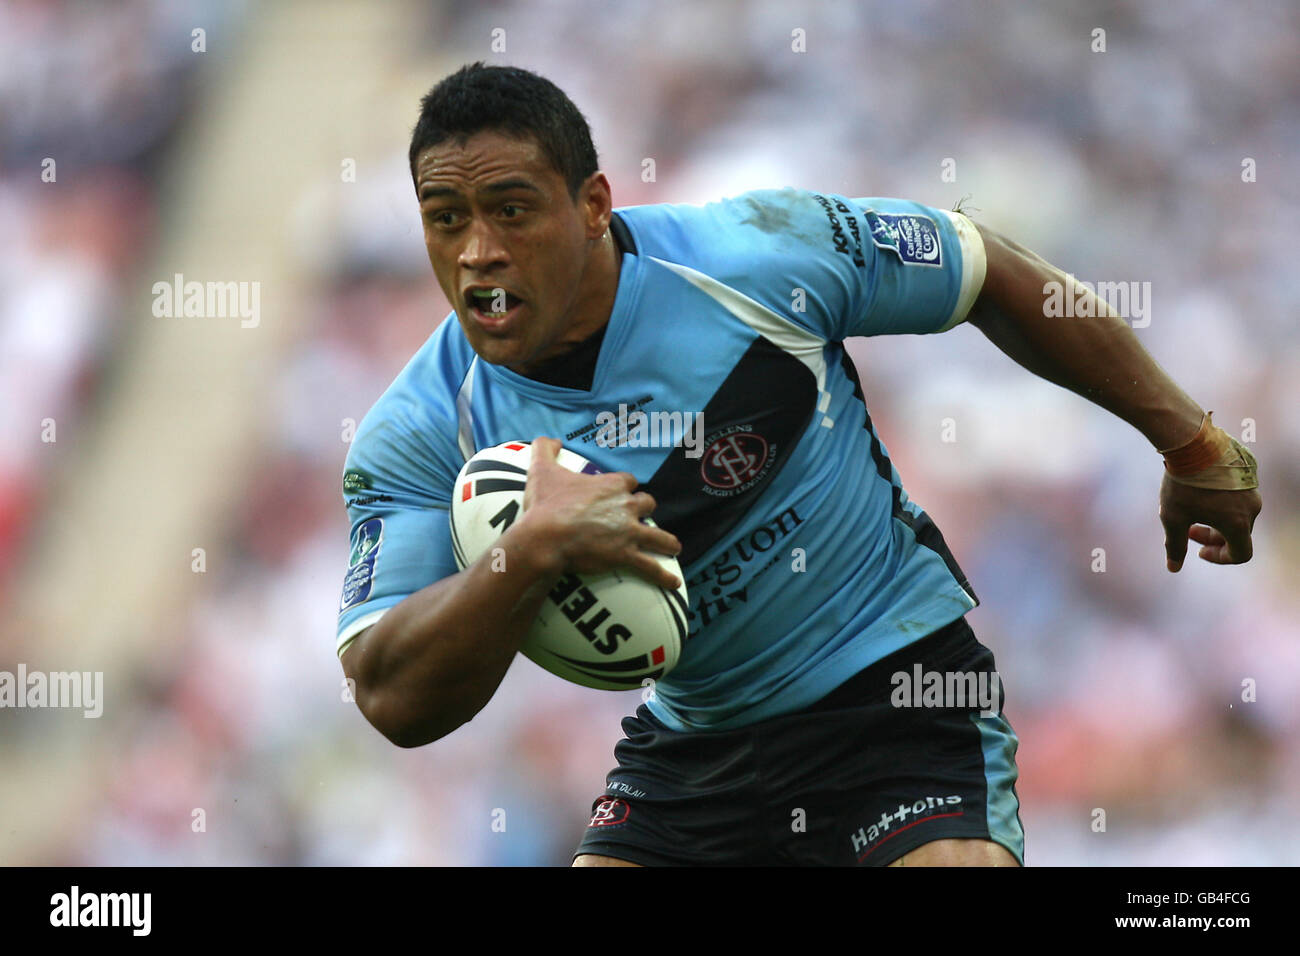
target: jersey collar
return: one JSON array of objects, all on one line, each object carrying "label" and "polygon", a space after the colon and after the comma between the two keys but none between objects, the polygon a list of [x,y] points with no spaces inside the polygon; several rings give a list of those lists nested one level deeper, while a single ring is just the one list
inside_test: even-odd
[{"label": "jersey collar", "polygon": [[555,404],[557,399],[579,404],[602,391],[608,371],[627,336],[628,325],[636,306],[641,286],[643,258],[639,253],[631,231],[615,212],[611,217],[610,229],[623,251],[615,299],[597,361],[590,391],[546,384],[523,376],[505,367],[478,361],[482,372],[511,389]]}]

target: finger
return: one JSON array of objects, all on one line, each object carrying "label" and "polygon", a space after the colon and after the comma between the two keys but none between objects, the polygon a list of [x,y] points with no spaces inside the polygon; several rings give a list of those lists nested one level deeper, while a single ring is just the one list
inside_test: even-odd
[{"label": "finger", "polygon": [[526,512],[534,505],[538,491],[538,482],[534,480],[537,476],[539,467],[554,463],[561,443],[553,439],[545,437],[537,437],[530,445],[531,453],[523,501],[523,508]]},{"label": "finger", "polygon": [[681,586],[681,580],[652,557],[639,552],[632,560],[629,566],[637,574],[659,587],[675,590]]},{"label": "finger", "polygon": [[1205,546],[1199,550],[1198,555],[1201,559],[1211,563],[1223,565],[1241,563],[1235,559],[1228,544]]},{"label": "finger", "polygon": [[1249,522],[1243,521],[1225,527],[1222,531],[1223,536],[1226,540],[1226,545],[1216,549],[1217,553],[1215,558],[1206,558],[1216,563],[1229,564],[1239,564],[1249,561],[1253,553]]},{"label": "finger", "polygon": [[1165,530],[1165,544],[1167,556],[1167,567],[1170,572],[1177,573],[1182,567],[1186,554],[1190,521],[1167,518],[1163,512],[1160,518]]},{"label": "finger", "polygon": [[531,460],[531,464],[535,465],[539,460],[554,463],[562,444],[557,440],[549,437],[539,436],[532,443],[533,454]]},{"label": "finger", "polygon": [[678,556],[682,550],[682,544],[676,536],[664,529],[643,527],[643,532],[637,543],[642,550],[649,551],[674,557]]},{"label": "finger", "polygon": [[641,518],[649,517],[653,512],[657,506],[655,500],[649,493],[643,492],[639,492],[631,495],[633,513]]},{"label": "finger", "polygon": [[1219,546],[1225,544],[1226,540],[1222,534],[1213,528],[1205,525],[1193,525],[1190,529],[1188,534],[1190,539],[1202,545],[1211,546]]}]

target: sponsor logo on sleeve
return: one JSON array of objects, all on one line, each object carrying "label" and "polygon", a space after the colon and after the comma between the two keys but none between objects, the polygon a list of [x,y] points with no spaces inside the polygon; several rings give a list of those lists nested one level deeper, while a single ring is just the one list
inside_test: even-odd
[{"label": "sponsor logo on sleeve", "polygon": [[877,247],[891,249],[905,264],[942,266],[942,252],[939,232],[936,223],[928,217],[920,215],[879,213],[868,209],[864,213],[870,236]]},{"label": "sponsor logo on sleeve", "polygon": [[[819,194],[812,194],[814,198],[824,211],[830,227],[832,244],[836,251],[851,258],[855,265],[861,267],[865,265],[865,259],[863,255],[859,228],[851,208],[838,199],[833,204],[828,198]],[[842,223],[838,214],[843,214],[846,220]]]},{"label": "sponsor logo on sleeve", "polygon": [[350,469],[344,472],[343,481],[343,491],[345,495],[358,493],[372,488],[372,478],[360,469]]},{"label": "sponsor logo on sleeve", "polygon": [[358,507],[365,506],[377,503],[391,502],[394,498],[385,494],[376,494],[346,499],[346,505],[349,507]]},{"label": "sponsor logo on sleeve", "polygon": [[375,573],[375,566],[383,535],[383,518],[372,518],[359,525],[354,534],[354,541],[343,586],[340,608],[341,612],[364,602],[371,594]]}]

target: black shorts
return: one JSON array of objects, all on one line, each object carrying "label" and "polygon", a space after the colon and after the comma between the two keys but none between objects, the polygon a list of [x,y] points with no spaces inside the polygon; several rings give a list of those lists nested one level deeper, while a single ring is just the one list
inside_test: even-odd
[{"label": "black shorts", "polygon": [[[618,767],[608,774],[605,794],[593,802],[591,820],[574,855],[599,854],[646,865],[885,865],[923,844],[944,838],[978,838],[1004,845],[1023,865],[1023,833],[1015,789],[1017,737],[1000,710],[1005,701],[991,651],[978,641],[963,617],[863,670],[823,699],[801,711],[731,731],[681,734],[667,728],[643,706],[621,724],[626,737],[614,747]],[[935,672],[944,680],[937,691]]]}]

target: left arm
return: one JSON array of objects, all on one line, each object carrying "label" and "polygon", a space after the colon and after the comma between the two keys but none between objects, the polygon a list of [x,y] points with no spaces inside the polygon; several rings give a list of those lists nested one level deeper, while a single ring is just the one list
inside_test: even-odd
[{"label": "left arm", "polygon": [[[1060,282],[1068,295],[1078,295],[1066,274],[1027,249],[977,223],[988,261],[984,284],[967,320],[1017,363],[1041,377],[1085,397],[1137,428],[1157,450],[1180,448],[1199,433],[1205,413],[1148,354],[1126,322],[1093,295],[1092,317],[1061,318],[1044,314],[1045,283]],[[1168,570],[1177,571],[1183,563],[1189,537],[1202,545],[1200,556],[1211,563],[1232,564],[1248,562],[1252,553],[1250,533],[1262,503],[1257,490],[1214,490],[1181,484],[1166,474],[1161,492],[1161,520],[1165,527]],[[1211,527],[1191,527],[1197,522]]]}]

